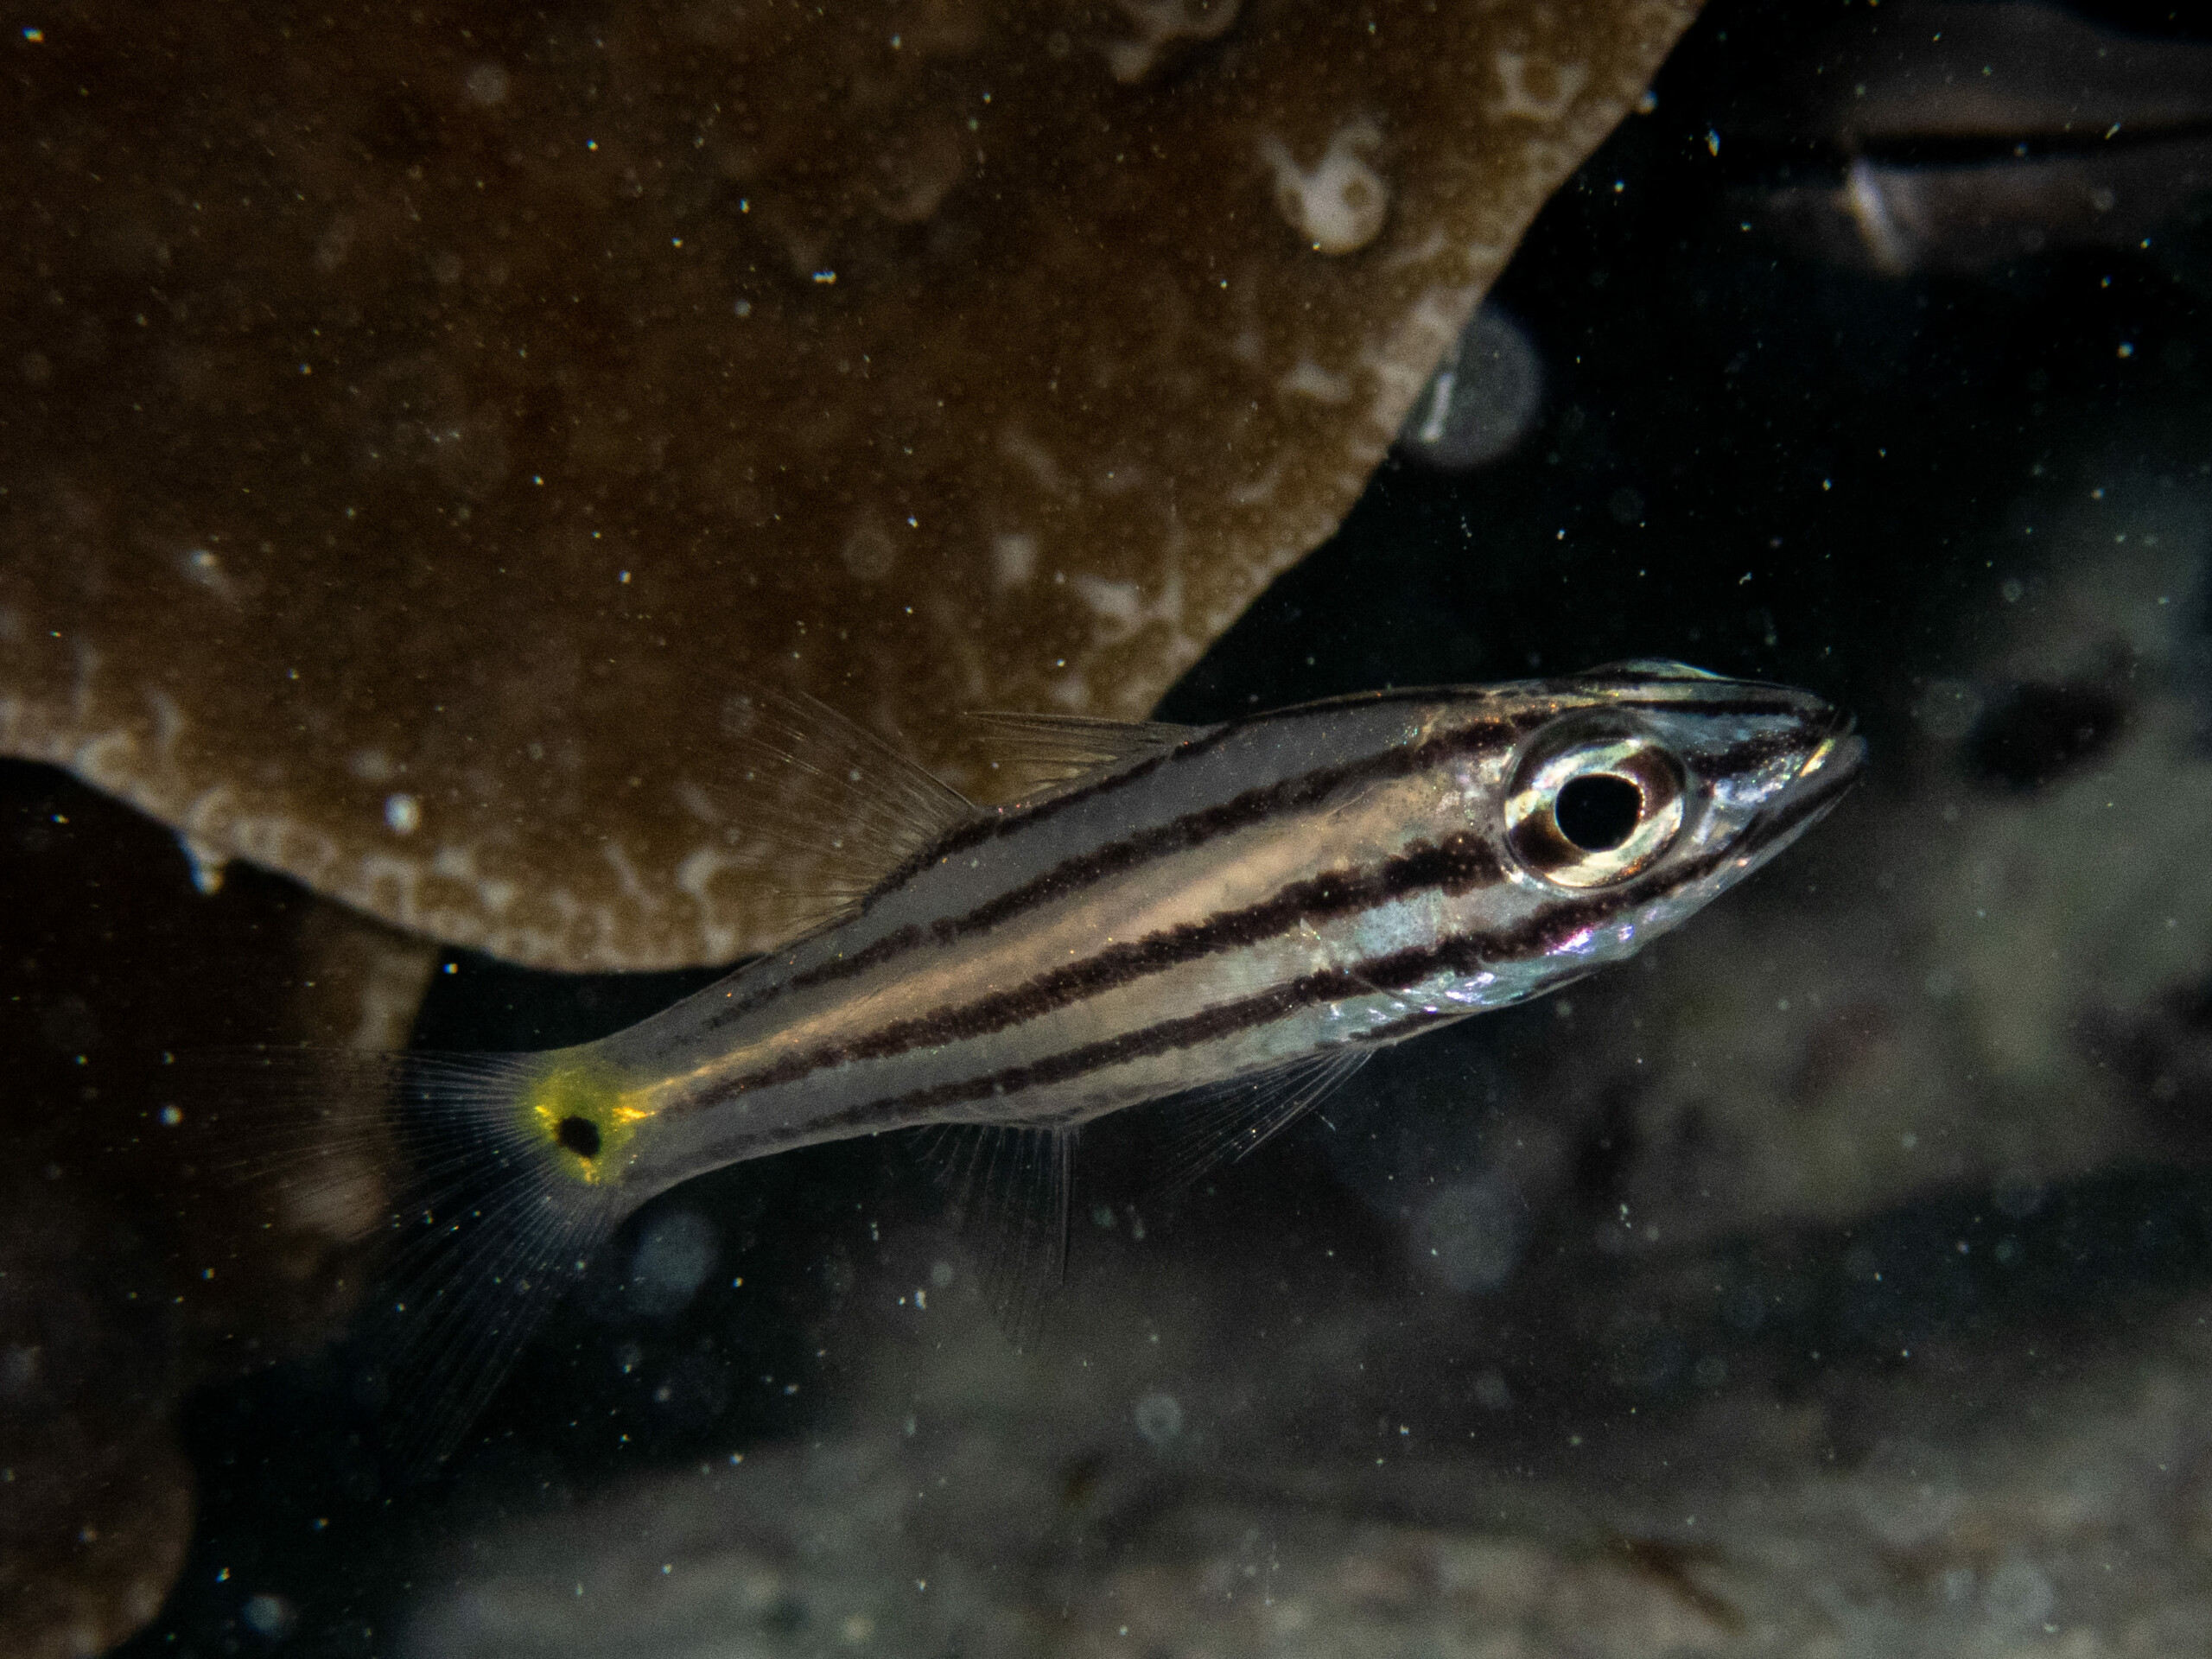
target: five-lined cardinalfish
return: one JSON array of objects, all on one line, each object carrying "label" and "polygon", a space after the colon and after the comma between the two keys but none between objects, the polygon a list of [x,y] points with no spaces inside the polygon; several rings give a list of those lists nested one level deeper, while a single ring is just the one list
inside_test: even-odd
[{"label": "five-lined cardinalfish", "polygon": [[1388,1043],[1554,989],[1637,951],[1777,854],[1837,801],[1861,766],[1864,746],[1835,709],[1806,692],[1641,660],[1554,680],[1354,695],[1204,728],[995,716],[1048,781],[1017,804],[982,810],[818,703],[763,698],[752,751],[814,789],[823,822],[796,827],[860,861],[849,897],[801,937],[632,1027],[582,1046],[509,1056],[264,1057],[276,1073],[305,1081],[307,1139],[376,1092],[397,1144],[422,1164],[391,1224],[402,1234],[402,1347],[423,1376],[413,1442],[442,1457],[486,1398],[533,1324],[621,1219],[646,1200],[710,1169],[815,1143],[925,1125],[1020,1140],[1010,1162],[1064,1184],[1069,1132],[1106,1112],[1192,1090],[1244,1100],[1213,1150],[1241,1154]]}]

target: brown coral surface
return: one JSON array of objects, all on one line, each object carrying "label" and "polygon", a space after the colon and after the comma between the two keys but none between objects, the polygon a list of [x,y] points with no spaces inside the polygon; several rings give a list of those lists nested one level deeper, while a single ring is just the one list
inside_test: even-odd
[{"label": "brown coral surface", "polygon": [[389,921],[542,966],[629,969],[724,959],[775,940],[793,915],[747,857],[774,812],[723,754],[724,715],[743,676],[796,681],[971,782],[950,715],[978,704],[1138,715],[1272,577],[1332,529],[1538,205],[1624,111],[1695,7],[1686,0],[1351,8],[1293,0],[1122,0],[1122,4],[518,8],[486,3],[161,10],[80,0],[0,41],[0,750],[62,764],[178,827],[213,855],[251,857]]}]

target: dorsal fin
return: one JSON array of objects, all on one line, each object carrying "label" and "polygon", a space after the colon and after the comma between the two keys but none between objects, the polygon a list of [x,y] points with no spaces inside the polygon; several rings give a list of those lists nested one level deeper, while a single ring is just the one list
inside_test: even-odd
[{"label": "dorsal fin", "polygon": [[1012,798],[1032,799],[1050,794],[1088,775],[1173,748],[1207,728],[1158,721],[1122,721],[1088,716],[978,710],[964,717],[982,730],[999,774],[996,791]]},{"label": "dorsal fin", "polygon": [[889,744],[821,702],[802,693],[747,685],[723,704],[721,736],[733,763],[711,786],[685,785],[684,800],[696,815],[722,827],[731,843],[730,863],[762,871],[772,882],[780,870],[804,873],[779,891],[790,933],[805,933],[846,918],[868,891],[911,857],[977,810],[963,796]]}]

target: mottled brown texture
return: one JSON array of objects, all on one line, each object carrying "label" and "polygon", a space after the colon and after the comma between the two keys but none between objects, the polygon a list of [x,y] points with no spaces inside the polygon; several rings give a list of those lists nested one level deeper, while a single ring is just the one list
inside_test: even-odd
[{"label": "mottled brown texture", "polygon": [[264,874],[250,871],[211,897],[196,891],[185,858],[156,826],[49,769],[0,762],[0,1128],[9,1155],[0,1166],[0,1653],[28,1659],[99,1652],[154,1615],[184,1556],[194,1506],[192,1474],[175,1443],[172,1414],[188,1387],[313,1344],[349,1307],[350,1241],[378,1215],[384,1178],[371,1141],[340,1145],[358,1178],[317,1188],[336,1200],[303,1210],[273,1183],[227,1175],[243,1148],[283,1146],[283,1131],[269,1116],[242,1139],[204,1109],[205,1088],[181,1090],[164,1048],[265,1040],[389,1046],[404,1041],[432,964],[430,950]]},{"label": "mottled brown texture", "polygon": [[108,2],[60,5],[0,51],[0,750],[60,762],[186,831],[209,855],[256,859],[393,923],[543,965],[633,968],[728,958],[786,931],[804,861],[748,859],[776,805],[746,791],[721,735],[743,676],[797,682],[977,785],[950,714],[976,705],[1139,715],[1269,579],[1330,532],[1536,207],[1637,97],[1694,0],[1566,0],[1351,8],[1313,0],[994,8],[984,4],[319,7],[153,10]]}]

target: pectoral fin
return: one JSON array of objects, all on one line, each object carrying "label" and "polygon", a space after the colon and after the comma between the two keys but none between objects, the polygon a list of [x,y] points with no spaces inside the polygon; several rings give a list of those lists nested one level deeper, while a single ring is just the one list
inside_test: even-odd
[{"label": "pectoral fin", "polygon": [[1154,1109],[1162,1121],[1172,1185],[1186,1185],[1218,1165],[1243,1159],[1317,1106],[1351,1079],[1376,1052],[1373,1047],[1345,1045],[1325,1050],[1253,1075],[1187,1092]]}]

